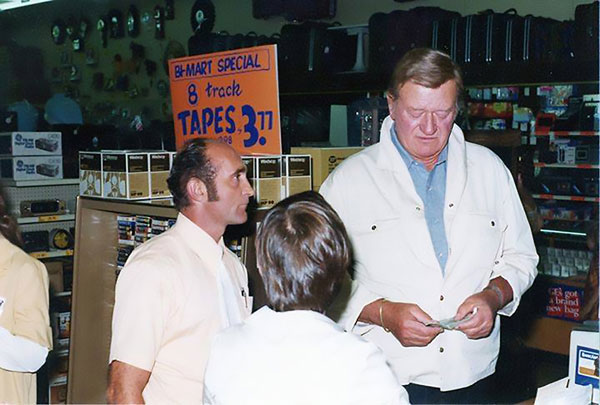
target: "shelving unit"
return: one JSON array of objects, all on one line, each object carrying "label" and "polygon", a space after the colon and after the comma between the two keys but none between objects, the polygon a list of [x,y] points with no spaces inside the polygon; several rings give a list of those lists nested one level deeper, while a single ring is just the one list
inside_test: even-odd
[{"label": "shelving unit", "polygon": [[[516,177],[517,172],[526,179],[526,186],[532,199],[537,205],[543,224],[535,239],[541,259],[539,267],[540,273],[531,290],[533,312],[522,337],[527,346],[544,351],[568,355],[571,329],[579,325],[578,319],[569,319],[551,312],[552,289],[567,289],[582,303],[585,278],[590,259],[586,242],[588,229],[597,219],[598,204],[600,200],[597,183],[600,165],[594,155],[597,151],[600,132],[576,130],[570,131],[537,130],[530,131],[531,125],[512,125],[512,114],[505,122],[507,128],[518,126],[517,130],[491,131],[465,131],[466,139],[489,147],[497,152],[504,150],[500,155]],[[575,83],[535,83],[504,85],[503,84],[474,86],[478,90],[471,93],[482,97],[472,101],[480,103],[493,103],[499,101],[531,109],[533,118],[548,105],[538,97],[549,97],[537,90],[540,86],[573,85],[573,91],[596,93],[598,82],[580,82]],[[584,161],[571,150],[571,159],[560,160],[557,154],[552,161],[552,153],[558,146],[583,145],[589,148],[589,161]],[[517,97],[495,98],[501,88],[516,88]],[[566,257],[548,257],[549,253],[564,255]],[[483,118],[478,116],[469,120],[470,124]],[[586,254],[585,259],[577,255]]]},{"label": "shelving unit", "polygon": [[[79,179],[58,179],[23,181],[18,181],[3,179],[0,181],[10,212],[16,219],[22,233],[40,231],[47,231],[49,236],[53,229],[59,228],[68,231],[75,226],[75,201],[79,191]],[[38,374],[38,385],[41,391],[48,392],[47,402],[56,403],[65,400],[67,379],[67,368],[69,352],[69,338],[59,336],[60,330],[64,334],[68,334],[69,328],[70,300],[71,290],[67,268],[71,267],[74,251],[71,245],[66,249],[54,249],[48,239],[48,249],[40,251],[28,251],[31,256],[43,262],[48,270],[50,282],[50,321],[53,331],[53,344],[54,348],[49,354],[46,364]],[[62,199],[66,206],[66,212],[62,214],[35,216],[21,216],[19,209],[22,201],[50,200]],[[63,314],[61,318],[58,314]]]}]

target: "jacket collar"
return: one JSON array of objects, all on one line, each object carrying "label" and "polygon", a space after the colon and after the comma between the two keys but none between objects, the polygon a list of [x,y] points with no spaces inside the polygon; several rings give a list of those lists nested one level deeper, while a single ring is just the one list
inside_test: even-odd
[{"label": "jacket collar", "polygon": [[[466,144],[463,133],[459,126],[454,124],[449,138],[447,150],[448,151],[447,166],[446,202],[451,202],[456,205],[460,200],[466,184],[467,174],[467,167]],[[399,154],[391,138],[391,128],[394,122],[389,115],[384,119],[380,133],[380,140],[377,145],[376,158],[377,169],[395,172],[399,175],[398,177],[407,186],[414,189],[414,186],[406,165]]]}]

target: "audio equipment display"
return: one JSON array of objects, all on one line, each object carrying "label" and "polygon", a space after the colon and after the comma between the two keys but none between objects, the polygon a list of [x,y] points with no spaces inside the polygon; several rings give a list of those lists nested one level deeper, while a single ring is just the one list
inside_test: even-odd
[{"label": "audio equipment display", "polygon": [[61,215],[66,213],[66,205],[65,201],[58,199],[52,200],[41,200],[25,201],[21,201],[20,206],[20,210],[21,216],[26,217],[36,216],[51,215]]}]

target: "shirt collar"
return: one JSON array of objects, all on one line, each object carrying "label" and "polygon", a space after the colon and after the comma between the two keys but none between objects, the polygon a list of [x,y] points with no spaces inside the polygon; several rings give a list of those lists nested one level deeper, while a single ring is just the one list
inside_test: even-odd
[{"label": "shirt collar", "polygon": [[181,234],[183,240],[188,246],[194,252],[211,267],[214,268],[222,261],[224,253],[224,242],[222,236],[218,242],[218,243],[200,227],[180,212],[178,215],[176,223],[174,226],[177,232]]},{"label": "shirt collar", "polygon": [[[399,140],[396,132],[395,127],[392,123],[390,131],[392,142],[396,148],[405,163],[408,168],[410,168],[414,165],[419,165],[423,166],[423,164],[414,159],[406,150],[402,145]],[[436,165],[446,162],[448,154],[448,144],[446,144],[438,157]]]}]

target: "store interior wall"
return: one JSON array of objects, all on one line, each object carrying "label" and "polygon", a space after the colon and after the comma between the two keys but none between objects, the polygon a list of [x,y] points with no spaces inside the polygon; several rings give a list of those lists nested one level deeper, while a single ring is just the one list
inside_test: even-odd
[{"label": "store interior wall", "polygon": [[[195,0],[175,0],[175,20],[165,21],[165,39],[154,39],[154,21],[141,25],[139,37],[109,38],[105,49],[101,44],[101,34],[96,28],[97,19],[116,7],[125,17],[129,5],[135,5],[141,14],[152,13],[156,5],[164,6],[164,2],[159,0],[152,2],[137,0],[127,2],[108,0],[54,0],[49,2],[0,13],[0,106],[26,98],[40,109],[51,94],[65,92],[72,95],[81,105],[86,123],[127,126],[137,114],[145,120],[171,121],[170,96],[159,91],[159,82],[168,83],[168,76],[163,65],[169,43],[176,41],[188,50],[187,42],[192,33],[190,13]],[[336,17],[332,20],[345,25],[366,24],[373,13],[425,6],[437,6],[466,15],[489,9],[500,12],[514,7],[520,15],[530,14],[562,20],[574,19],[574,7],[592,0],[477,0],[419,0],[400,3],[390,0],[338,0]],[[252,18],[252,0],[213,0],[217,12],[213,31],[226,31],[232,34],[253,32],[269,35],[280,32],[282,26],[289,22],[280,17],[264,20]],[[93,50],[97,64],[87,64],[85,52],[73,52],[71,41],[67,39],[62,45],[56,45],[50,37],[51,25],[57,18],[66,21],[70,16],[78,21],[85,17],[92,24],[84,43],[84,50]],[[128,76],[129,89],[137,88],[136,97],[129,91],[95,89],[93,85],[93,73],[102,73],[106,82],[124,74]],[[132,42],[144,46],[145,58],[157,63],[156,73],[151,76],[146,73],[144,65],[133,61],[130,46]],[[76,66],[81,79],[71,80],[69,74],[70,65]],[[17,55],[10,44],[19,46]],[[122,62],[115,62],[115,55],[120,55]],[[52,71],[61,73],[58,77]]]}]

